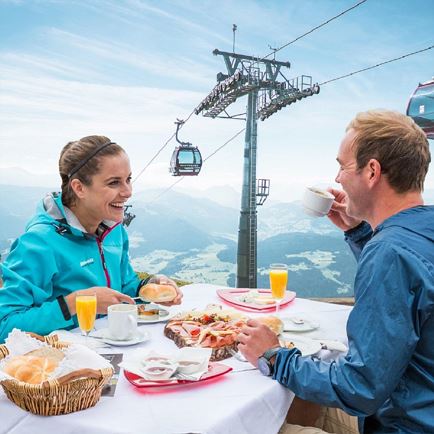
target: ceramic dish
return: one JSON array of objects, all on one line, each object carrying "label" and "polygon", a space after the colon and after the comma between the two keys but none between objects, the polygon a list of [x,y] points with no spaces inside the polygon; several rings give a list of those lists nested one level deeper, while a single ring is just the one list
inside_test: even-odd
[{"label": "ceramic dish", "polygon": [[170,312],[166,309],[165,309],[160,306],[154,304],[150,304],[146,306],[146,312],[150,311],[154,314],[141,314],[139,308],[138,317],[138,323],[144,324],[145,323],[155,323],[164,322],[169,320],[175,316],[175,312]]},{"label": "ceramic dish", "polygon": [[290,332],[305,332],[315,330],[319,328],[319,324],[314,321],[298,316],[292,317],[282,317],[281,319],[283,322],[284,326],[283,330]]},{"label": "ceramic dish", "polygon": [[323,348],[320,342],[310,339],[297,336],[289,335],[283,332],[281,341],[286,342],[292,342],[296,348],[300,350],[303,356],[310,356],[316,354]]},{"label": "ceramic dish", "polygon": [[[245,300],[245,296],[252,292],[252,289],[240,288],[234,288],[230,289],[221,289],[217,290],[217,295],[227,303],[237,308],[244,310],[256,312],[271,312],[276,310],[276,302],[264,304],[255,301],[254,297],[252,302],[242,301]],[[296,293],[292,291],[285,291],[285,296],[280,304],[281,309],[296,298]],[[259,289],[255,290],[257,294],[256,299],[261,298],[265,299],[271,296],[271,291],[267,289]]]},{"label": "ceramic dish", "polygon": [[157,381],[153,381],[147,380],[124,369],[124,374],[126,378],[130,383],[136,387],[141,388],[153,388],[157,387],[178,386],[193,385],[197,384],[199,385],[203,382],[213,379],[215,379],[233,370],[233,368],[223,364],[214,362],[211,362],[209,365],[208,372],[203,375],[199,380],[195,381],[187,380],[173,379]]},{"label": "ceramic dish", "polygon": [[91,334],[90,337],[100,339],[104,342],[110,345],[115,346],[129,346],[138,344],[146,341],[150,339],[149,333],[139,328],[137,334],[134,338],[127,340],[116,340],[111,338],[109,332],[108,328],[104,328],[96,331]]}]

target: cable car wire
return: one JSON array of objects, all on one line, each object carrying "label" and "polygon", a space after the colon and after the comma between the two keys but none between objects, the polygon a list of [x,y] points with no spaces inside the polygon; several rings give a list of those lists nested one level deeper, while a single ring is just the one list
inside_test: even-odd
[{"label": "cable car wire", "polygon": [[[270,53],[262,58],[261,60],[264,59],[288,46],[327,24],[343,15],[359,6],[368,0],[361,0],[356,4],[324,22],[310,30],[302,35],[278,48],[275,49]],[[167,140],[163,145],[145,166],[132,181],[134,183],[145,171],[165,148],[171,141],[175,136],[174,132]],[[183,126],[189,120],[194,113],[195,108],[185,120]]]},{"label": "cable car wire", "polygon": [[373,69],[386,64],[391,63],[416,54],[427,51],[434,48],[434,45],[429,46],[429,47],[410,53],[391,59],[388,60],[369,67],[364,68],[341,76],[319,83],[320,86],[345,78],[365,71]]},{"label": "cable car wire", "polygon": [[239,131],[222,145],[218,148],[212,153],[203,160],[204,162],[206,161],[213,156],[224,147],[233,140],[239,135],[243,132],[244,132],[246,128],[244,128]]},{"label": "cable car wire", "polygon": [[[321,86],[359,73],[365,71],[370,70],[383,65],[394,62],[413,55],[433,49],[434,45],[432,45],[423,49],[400,56],[396,58],[390,59],[372,66],[365,68],[328,80],[324,82],[320,83]],[[210,158],[234,139],[246,129],[244,128],[239,131],[232,137],[226,142],[203,160],[203,163]],[[165,193],[170,190],[185,177],[182,177],[174,183],[152,200],[151,203],[155,201]],[[173,134],[170,140],[172,139],[174,135]],[[143,170],[139,175],[145,171]],[[152,158],[151,162],[154,160]]]},{"label": "cable car wire", "polygon": [[361,0],[356,4],[324,22],[315,27],[303,34],[291,41],[285,44],[280,47],[275,49],[271,52],[259,60],[263,60],[283,49],[313,32],[318,29],[324,26],[334,20],[340,17],[350,11],[356,8],[367,1],[368,0]]},{"label": "cable car wire", "polygon": [[[400,56],[396,58],[390,59],[386,61],[343,75],[320,83],[320,86],[345,78],[365,71],[373,69],[386,64],[394,62],[413,55],[433,49],[434,45],[432,45],[423,49]],[[244,128],[239,131],[232,137],[226,142],[203,160],[204,162],[210,158],[234,139],[246,129]],[[139,174],[135,179],[136,180],[152,162],[161,151],[169,142],[176,135],[172,133],[172,135],[169,139],[156,155],[152,158],[148,164]],[[174,183],[169,187],[152,200],[151,203],[155,201],[165,193],[171,189],[185,177],[182,177]],[[186,120],[187,121],[192,115],[193,111]]]}]

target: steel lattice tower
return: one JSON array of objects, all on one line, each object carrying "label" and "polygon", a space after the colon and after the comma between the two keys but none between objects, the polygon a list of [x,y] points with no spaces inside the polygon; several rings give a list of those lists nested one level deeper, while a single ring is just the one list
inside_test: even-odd
[{"label": "steel lattice tower", "polygon": [[[218,118],[240,119],[246,121],[241,206],[239,224],[237,260],[237,287],[257,288],[257,205],[262,205],[268,195],[269,187],[269,180],[261,180],[257,190],[256,168],[257,158],[257,119],[264,120],[281,109],[306,97],[318,94],[320,89],[318,84],[312,85],[312,77],[304,75],[288,80],[281,71],[282,67],[290,69],[290,63],[260,58],[234,53],[220,51],[216,49],[212,54],[223,56],[227,70],[227,74],[217,73],[217,83],[211,92],[198,106],[195,110],[196,115],[202,112],[205,117]],[[229,115],[225,109],[243,95],[248,95],[247,107],[246,112],[240,115]]]}]

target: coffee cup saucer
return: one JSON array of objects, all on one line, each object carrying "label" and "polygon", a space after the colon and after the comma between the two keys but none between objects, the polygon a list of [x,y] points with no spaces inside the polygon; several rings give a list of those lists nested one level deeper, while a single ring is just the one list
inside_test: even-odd
[{"label": "coffee cup saucer", "polygon": [[150,334],[146,331],[142,330],[138,327],[136,336],[133,337],[127,340],[117,340],[110,336],[109,328],[102,328],[90,334],[90,337],[99,338],[104,342],[110,345],[117,346],[126,346],[135,345],[146,341],[150,339]]}]

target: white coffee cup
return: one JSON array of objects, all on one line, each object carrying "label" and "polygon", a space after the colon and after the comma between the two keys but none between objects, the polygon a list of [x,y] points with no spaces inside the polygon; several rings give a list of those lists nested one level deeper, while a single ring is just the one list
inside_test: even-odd
[{"label": "white coffee cup", "polygon": [[116,304],[108,307],[108,330],[111,339],[118,340],[129,340],[135,338],[138,332],[137,327],[137,321],[138,313],[136,305],[126,304]]},{"label": "white coffee cup", "polygon": [[315,217],[321,217],[327,215],[331,207],[334,200],[334,196],[329,192],[325,190],[315,187],[307,187],[305,190],[302,201],[303,207],[305,212],[309,215]]}]

